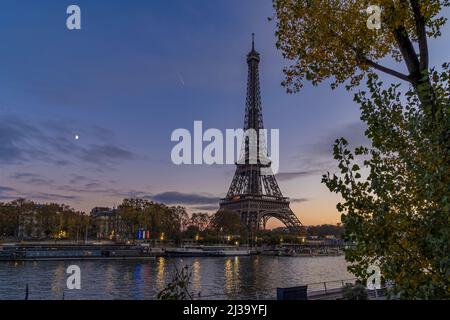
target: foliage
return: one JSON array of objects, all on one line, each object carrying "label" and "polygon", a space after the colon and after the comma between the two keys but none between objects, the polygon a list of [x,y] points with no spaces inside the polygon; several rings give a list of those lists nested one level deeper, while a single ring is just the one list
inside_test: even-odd
[{"label": "foliage", "polygon": [[[277,47],[283,52],[283,57],[293,62],[291,66],[284,70],[286,78],[283,84],[291,93],[300,90],[306,80],[316,85],[329,78],[334,79],[332,87],[347,82],[350,87],[358,85],[365,74],[374,70],[386,73],[409,82],[416,88],[424,83],[429,88],[428,73],[429,56],[427,38],[440,36],[446,19],[439,16],[441,9],[450,5],[449,0],[403,0],[399,1],[385,0],[312,0],[273,0],[277,23]],[[366,11],[370,5],[378,5],[381,9],[381,30],[368,30],[367,23],[369,16]],[[398,62],[403,61],[407,67],[408,75],[379,64],[380,60],[389,56]],[[424,100],[430,98],[429,90],[420,98]],[[415,46],[420,52],[415,52]]]},{"label": "foliage", "polygon": [[342,234],[343,234],[344,228],[341,224],[333,225],[329,224],[325,224],[323,225],[311,226],[307,227],[307,235],[310,236],[316,236],[323,237],[329,235],[333,235],[337,238],[341,238]]},{"label": "foliage", "polygon": [[359,283],[354,284],[347,283],[343,288],[343,298],[346,300],[368,300],[368,295],[366,287],[363,284]]},{"label": "foliage", "polygon": [[157,203],[143,199],[124,199],[122,203],[117,210],[127,231],[126,232],[129,237],[133,238],[139,228],[148,227],[150,230],[151,236],[156,239],[164,232],[165,237],[175,239],[180,236],[181,229],[187,225],[188,221],[188,216],[184,207],[174,206],[170,207],[163,204]]},{"label": "foliage", "polygon": [[0,236],[4,237],[27,238],[54,238],[59,233],[63,232],[67,238],[76,239],[77,235],[84,231],[90,223],[89,217],[72,209],[68,205],[51,203],[47,204],[40,204],[24,199],[19,199],[6,203],[0,203]]},{"label": "foliage", "polygon": [[450,66],[445,64],[442,72],[432,71],[433,88],[436,93],[436,111],[434,120],[427,115],[414,91],[410,90],[404,95],[400,94],[398,85],[391,85],[388,89],[384,89],[376,76],[369,77],[368,83],[369,93],[362,91],[354,98],[361,105],[362,119],[368,126],[366,134],[372,141],[372,147],[358,147],[352,153],[348,147],[348,142],[343,138],[336,140],[334,147],[334,158],[338,161],[339,175],[329,173],[323,176],[323,181],[330,191],[338,193],[344,198],[336,207],[342,214],[346,237],[356,244],[346,252],[346,258],[351,264],[350,271],[362,279],[367,277],[366,270],[369,265],[375,264],[380,266],[383,277],[394,282],[394,293],[399,293],[401,298],[450,298],[450,147]]},{"label": "foliage", "polygon": [[157,299],[162,300],[193,300],[193,294],[189,292],[189,286],[192,273],[190,271],[186,264],[180,271],[175,267],[175,274],[171,282],[168,283],[166,287],[157,294]]},{"label": "foliage", "polygon": [[189,225],[194,227],[199,231],[204,231],[209,227],[211,222],[211,218],[208,214],[204,213],[193,213],[189,221]]},{"label": "foliage", "polygon": [[229,235],[242,235],[245,233],[246,229],[242,223],[240,215],[238,213],[231,211],[221,210],[216,213],[212,218],[212,228],[221,233]]},{"label": "foliage", "polygon": [[[166,240],[180,241],[184,239],[198,239],[198,244],[206,244],[223,242],[224,236],[231,235],[240,237],[247,236],[246,229],[242,224],[239,215],[232,212],[222,212],[211,216],[206,213],[194,213],[189,217],[184,207],[172,207],[141,199],[124,199],[121,205],[114,211],[118,216],[119,229],[115,231],[120,234],[122,238],[134,239],[139,228],[149,228],[152,239],[158,239],[163,232]],[[78,212],[63,204],[40,204],[24,199],[20,199],[7,203],[0,203],[0,237],[36,239],[48,239],[52,238],[77,239],[83,238],[87,228],[89,236],[95,236],[97,231],[95,220],[88,215]],[[279,244],[282,237],[284,242],[299,243],[298,237],[285,232],[285,228],[271,230],[261,230],[258,234],[258,243]],[[337,236],[342,232],[343,226],[323,225],[308,227],[308,234],[322,236],[332,234]],[[237,239],[231,239],[233,243]]]}]

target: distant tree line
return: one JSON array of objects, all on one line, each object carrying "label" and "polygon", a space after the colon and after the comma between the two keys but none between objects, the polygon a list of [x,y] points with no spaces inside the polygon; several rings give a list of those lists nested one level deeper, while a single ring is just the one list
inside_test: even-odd
[{"label": "distant tree line", "polygon": [[25,238],[39,238],[37,239],[50,238],[67,237],[67,235],[72,237],[81,236],[88,227],[89,229],[90,221],[89,216],[81,212],[75,210],[66,205],[53,203],[45,204],[38,204],[32,201],[22,199],[18,199],[7,203],[0,202],[0,237],[10,237],[18,239]]},{"label": "distant tree line", "polygon": [[125,233],[129,238],[133,238],[136,234],[139,228],[145,228],[149,230],[152,238],[156,238],[163,234],[166,237],[170,239],[179,239],[181,231],[186,224],[189,218],[187,213],[184,207],[176,206],[169,207],[163,204],[141,199],[124,199],[122,203],[117,209],[118,214],[121,218]]},{"label": "distant tree line", "polygon": [[[112,210],[113,214],[104,219],[117,219],[119,227],[114,232],[120,235],[120,240],[135,240],[139,229],[149,231],[150,238],[147,240],[173,240],[178,242],[184,239],[191,239],[203,243],[207,243],[220,241],[234,243],[238,241],[242,243],[249,241],[249,233],[246,227],[241,223],[240,216],[234,212],[222,211],[212,214],[197,212],[189,215],[183,206],[168,206],[164,204],[142,199],[125,199],[117,208]],[[0,202],[0,237],[5,238],[42,240],[43,239],[60,239],[81,240],[86,237],[93,238],[98,236],[98,225],[95,217],[73,209],[66,205],[53,203],[41,204],[26,199],[19,199],[9,202]],[[259,242],[275,244],[281,241],[292,242],[298,242],[298,235],[290,235],[285,228],[277,228],[272,231],[266,230],[256,235]],[[339,225],[323,225],[307,227],[307,236],[314,236],[323,237],[327,235],[333,235],[339,238],[343,232],[343,227]]]},{"label": "distant tree line", "polygon": [[334,236],[337,238],[342,238],[344,232],[344,228],[342,224],[339,223],[335,225],[330,224],[326,224],[314,226],[308,226],[307,229],[307,235],[310,236],[316,236],[320,237],[331,236],[329,235]]}]

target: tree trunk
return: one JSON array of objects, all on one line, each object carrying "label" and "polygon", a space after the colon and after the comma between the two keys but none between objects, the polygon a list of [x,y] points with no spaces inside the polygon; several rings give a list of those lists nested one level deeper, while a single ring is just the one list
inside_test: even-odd
[{"label": "tree trunk", "polygon": [[428,116],[432,116],[431,117],[434,123],[435,119],[436,113],[436,102],[435,93],[430,79],[428,75],[428,71],[423,73],[425,75],[411,76],[411,82],[416,92],[421,103],[423,108]]},{"label": "tree trunk", "polygon": [[412,85],[418,96],[423,108],[428,116],[430,116],[434,122],[436,110],[436,104],[434,91],[429,77],[428,62],[428,51],[426,41],[421,39],[419,48],[421,60],[419,60],[418,56],[405,28],[401,26],[392,31],[397,42],[398,46],[407,67],[409,73],[408,80]]}]

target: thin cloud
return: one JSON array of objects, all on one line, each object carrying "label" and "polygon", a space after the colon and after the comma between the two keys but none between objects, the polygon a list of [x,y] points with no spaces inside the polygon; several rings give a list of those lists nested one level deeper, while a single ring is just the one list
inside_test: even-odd
[{"label": "thin cloud", "polygon": [[102,186],[100,183],[94,182],[89,183],[85,184],[85,188],[89,189],[93,189],[98,188]]},{"label": "thin cloud", "polygon": [[[33,161],[33,162],[40,161],[54,164],[58,166],[64,166],[72,163],[73,159],[103,167],[123,161],[136,159],[138,156],[131,151],[119,146],[113,144],[109,141],[105,142],[95,143],[85,146],[74,142],[72,130],[57,123],[49,124],[47,120],[46,125],[33,124],[29,123],[24,120],[14,116],[0,116],[0,163],[5,164],[20,164]],[[93,130],[95,138],[102,137],[99,133],[100,129],[96,126]]]},{"label": "thin cloud", "polygon": [[202,194],[191,193],[169,192],[164,192],[158,194],[147,196],[145,198],[159,202],[170,204],[198,205],[205,205],[218,204],[221,198],[220,197]]},{"label": "thin cloud", "polygon": [[66,195],[50,193],[32,193],[28,194],[25,194],[21,197],[28,199],[34,200],[53,201],[78,201],[82,199],[79,196],[75,195]]},{"label": "thin cloud", "polygon": [[364,134],[367,128],[366,124],[361,121],[357,121],[335,129],[325,136],[317,143],[314,146],[315,153],[319,155],[332,158],[333,157],[332,152],[333,145],[336,139],[343,137],[349,142],[350,146],[356,147],[357,146],[370,146],[371,142]]},{"label": "thin cloud", "polygon": [[306,202],[310,200],[307,198],[290,198],[290,202],[293,203],[297,203]]},{"label": "thin cloud", "polygon": [[[336,168],[337,164],[333,157],[333,147],[335,140],[343,136],[349,143],[350,149],[359,146],[370,146],[371,144],[370,140],[365,136],[366,124],[361,121],[356,122],[353,122],[341,127],[332,129],[326,134],[318,138],[316,142],[310,145],[304,145],[299,153],[293,157],[292,162],[298,164],[297,168],[299,173],[308,172],[312,174],[321,174],[329,170]],[[288,180],[295,177],[288,173],[285,177],[281,176],[281,181],[284,177]]]},{"label": "thin cloud", "polygon": [[178,78],[180,82],[183,87],[185,86],[185,82],[182,76],[180,76],[182,75],[178,73]]},{"label": "thin cloud", "polygon": [[190,208],[191,210],[210,211],[217,211],[219,209],[219,205],[218,204],[216,205],[206,205],[198,206],[194,206]]},{"label": "thin cloud", "polygon": [[49,179],[48,179],[40,175],[32,173],[16,173],[12,175],[9,177],[22,183],[25,183],[29,185],[44,186],[49,186],[53,185],[54,181],[55,180]]},{"label": "thin cloud", "polygon": [[91,145],[90,147],[81,150],[80,158],[88,162],[99,164],[105,163],[110,163],[114,162],[118,160],[131,160],[135,158],[133,153],[125,149],[116,146],[110,145]]},{"label": "thin cloud", "polygon": [[0,187],[0,192],[6,192],[15,191],[15,189],[9,187],[1,186]]},{"label": "thin cloud", "polygon": [[33,144],[34,142],[42,137],[42,132],[33,126],[26,123],[22,120],[16,117],[0,117],[0,163],[9,164],[19,162],[42,154]]},{"label": "thin cloud", "polygon": [[302,177],[309,176],[315,174],[319,172],[318,170],[308,170],[310,171],[306,171],[288,172],[281,172],[276,174],[276,176],[277,180],[282,181],[286,181],[291,180]]},{"label": "thin cloud", "polygon": [[76,184],[85,182],[89,180],[91,180],[87,177],[82,175],[75,174],[70,175],[72,176],[71,180],[68,182],[71,184]]},{"label": "thin cloud", "polygon": [[78,201],[82,198],[76,195],[68,195],[52,193],[40,192],[22,192],[17,190],[13,188],[8,187],[0,186],[0,199],[5,200],[9,200],[9,201],[21,198],[37,201]]}]

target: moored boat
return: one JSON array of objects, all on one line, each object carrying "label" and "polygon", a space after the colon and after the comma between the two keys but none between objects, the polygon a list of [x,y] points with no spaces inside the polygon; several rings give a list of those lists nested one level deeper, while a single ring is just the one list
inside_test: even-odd
[{"label": "moored boat", "polygon": [[7,261],[27,261],[50,260],[79,260],[118,259],[141,258],[153,257],[157,255],[145,252],[141,248],[134,246],[122,246],[118,245],[112,246],[88,245],[52,246],[24,246],[19,245],[4,247],[0,251],[0,260]]},{"label": "moored boat", "polygon": [[169,256],[176,257],[182,257],[184,256],[191,257],[206,256],[211,254],[201,248],[193,247],[182,247],[180,248],[169,248],[165,249],[165,253]]},{"label": "moored boat", "polygon": [[247,256],[251,254],[250,250],[248,249],[224,249],[222,250],[218,250],[215,254],[215,255],[220,256]]},{"label": "moored boat", "polygon": [[244,248],[233,246],[206,246],[208,247],[203,247],[203,250],[207,251],[213,256],[247,256],[251,254],[251,250],[248,248],[244,247]]}]

